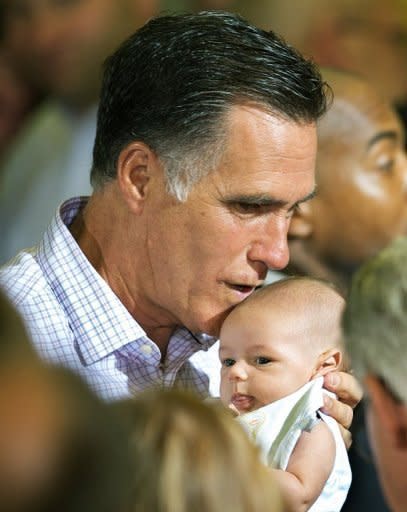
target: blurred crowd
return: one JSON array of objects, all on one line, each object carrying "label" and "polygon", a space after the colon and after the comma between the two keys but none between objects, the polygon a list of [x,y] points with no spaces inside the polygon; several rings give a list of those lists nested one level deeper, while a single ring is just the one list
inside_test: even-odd
[{"label": "blurred crowd", "polygon": [[288,2],[280,0],[120,0],[113,2],[108,0],[54,1],[4,0],[1,5],[0,102],[0,212],[3,219],[3,235],[0,253],[0,262],[4,263],[19,250],[35,243],[48,225],[50,214],[65,199],[73,195],[85,195],[91,191],[88,174],[91,164],[97,102],[103,61],[124,38],[154,14],[189,10],[222,9],[237,12],[260,27],[274,30],[319,65],[336,67],[358,73],[372,84],[381,96],[394,106],[404,121],[407,109],[407,7],[404,0],[292,0]]},{"label": "blurred crowd", "polygon": [[[261,28],[273,30],[319,65],[333,92],[332,107],[318,125],[319,145],[316,164],[318,195],[294,213],[289,233],[291,258],[285,274],[310,275],[331,281],[347,296],[352,279],[359,267],[401,235],[407,235],[407,163],[405,133],[407,122],[407,1],[401,0],[1,0],[0,7],[0,215],[2,219],[0,265],[39,240],[59,205],[69,197],[89,195],[92,189],[89,178],[103,63],[122,41],[152,17],[162,12],[221,10],[237,12]],[[225,410],[178,391],[151,392],[133,403],[121,402],[112,406],[103,402],[72,372],[42,363],[32,349],[22,322],[5,297],[1,297],[0,337],[0,510],[13,512],[38,511],[113,511],[202,512],[282,510],[281,497],[257,460],[257,455]],[[384,512],[389,510],[380,488],[363,418],[363,400],[352,425],[354,440],[350,453],[353,481],[343,512],[363,511]],[[269,280],[279,279],[281,274],[270,272]],[[184,495],[176,494],[184,482]],[[190,468],[188,456],[195,460]]]}]

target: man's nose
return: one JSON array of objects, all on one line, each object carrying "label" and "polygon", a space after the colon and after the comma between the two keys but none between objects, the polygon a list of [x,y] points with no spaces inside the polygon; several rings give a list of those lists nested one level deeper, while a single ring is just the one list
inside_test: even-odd
[{"label": "man's nose", "polygon": [[284,216],[275,216],[270,219],[262,232],[258,236],[251,247],[248,256],[251,261],[258,261],[263,263],[269,269],[273,269],[277,270],[282,269],[287,266],[289,259],[289,251],[288,247],[287,236],[290,219]]}]

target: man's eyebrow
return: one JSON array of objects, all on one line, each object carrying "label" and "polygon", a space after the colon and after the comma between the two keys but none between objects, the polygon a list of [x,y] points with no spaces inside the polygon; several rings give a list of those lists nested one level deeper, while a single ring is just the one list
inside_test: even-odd
[{"label": "man's eyebrow", "polygon": [[303,198],[299,200],[290,207],[289,211],[293,211],[301,204],[310,200],[316,195],[316,188],[314,188],[314,190],[306,196]]},{"label": "man's eyebrow", "polygon": [[272,206],[283,206],[287,203],[285,201],[279,200],[268,195],[264,194],[241,194],[237,195],[231,196],[225,199],[224,202],[229,203],[240,203],[249,205]]},{"label": "man's eyebrow", "polygon": [[317,192],[317,187],[315,187],[312,192],[311,191],[308,195],[296,202],[295,206],[297,206],[312,199],[316,196]]},{"label": "man's eyebrow", "polygon": [[[242,194],[240,195],[232,196],[224,200],[225,203],[240,203],[250,205],[269,206],[273,206],[282,207],[286,206],[290,202],[274,198],[272,196],[265,194]],[[303,198],[297,201],[292,207],[298,206],[300,204],[313,198],[316,193],[315,188],[313,191]]]},{"label": "man's eyebrow", "polygon": [[368,149],[369,149],[378,142],[383,139],[389,139],[396,140],[398,139],[398,135],[396,131],[392,130],[387,130],[389,131],[384,131],[380,132],[374,136],[370,139],[369,140],[367,145]]}]

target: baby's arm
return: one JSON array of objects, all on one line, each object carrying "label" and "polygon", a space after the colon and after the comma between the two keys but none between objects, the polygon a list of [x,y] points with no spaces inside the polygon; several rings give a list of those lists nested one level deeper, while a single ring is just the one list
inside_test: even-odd
[{"label": "baby's arm", "polygon": [[336,451],[334,437],[325,422],[321,421],[309,432],[303,432],[298,441],[289,460],[288,465],[285,471],[282,470],[272,469],[273,475],[276,479],[286,503],[293,512],[303,512],[307,511],[320,495],[327,480],[332,470],[334,463]]}]

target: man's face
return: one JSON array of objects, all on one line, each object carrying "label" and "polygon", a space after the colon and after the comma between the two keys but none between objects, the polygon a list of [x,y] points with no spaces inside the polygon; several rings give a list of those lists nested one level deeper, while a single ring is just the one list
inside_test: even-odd
[{"label": "man's face", "polygon": [[302,125],[282,120],[255,108],[239,106],[232,108],[228,116],[228,138],[220,164],[194,187],[185,202],[178,202],[165,191],[165,184],[155,187],[145,208],[146,239],[149,267],[143,287],[149,300],[150,311],[154,310],[153,318],[163,325],[184,325],[192,331],[217,335],[222,321],[230,310],[247,297],[263,282],[268,268],[283,268],[288,263],[287,232],[291,215],[298,203],[306,199],[314,191],[314,170],[316,147],[316,128],[314,124]]},{"label": "man's face", "polygon": [[407,234],[407,162],[404,150],[404,134],[399,121],[389,105],[381,100],[370,88],[365,87],[364,94],[350,101],[341,99],[334,100],[343,103],[342,110],[336,117],[338,129],[331,129],[331,136],[321,137],[317,161],[319,193],[313,202],[313,229],[312,242],[318,254],[327,259],[349,265],[359,264],[388,244],[395,236]]},{"label": "man's face", "polygon": [[300,388],[312,378],[317,362],[317,355],[313,344],[303,338],[309,335],[308,320],[301,318],[301,313],[295,314],[279,307],[264,307],[260,304],[249,307],[246,305],[230,314],[221,330],[219,355],[221,363],[221,380],[220,393],[222,402],[227,406],[232,406],[242,413],[253,411],[288,395]]},{"label": "man's face", "polygon": [[101,67],[104,60],[114,49],[150,15],[154,12],[155,1],[137,0],[133,2],[140,6],[136,17],[136,10],[128,0],[5,0],[5,42],[20,69],[27,79],[46,91],[74,104],[85,104],[96,100],[101,79]]}]

